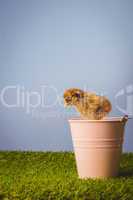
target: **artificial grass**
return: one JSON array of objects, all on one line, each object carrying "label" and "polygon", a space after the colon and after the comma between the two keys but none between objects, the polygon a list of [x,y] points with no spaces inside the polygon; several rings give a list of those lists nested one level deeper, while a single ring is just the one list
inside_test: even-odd
[{"label": "artificial grass", "polygon": [[133,153],[125,154],[122,155],[121,163],[120,168],[120,175],[116,178],[101,180],[94,180],[90,179],[86,180],[80,180],[77,175],[75,163],[74,154],[70,152],[10,152],[0,152],[0,199],[3,200],[133,200]]}]

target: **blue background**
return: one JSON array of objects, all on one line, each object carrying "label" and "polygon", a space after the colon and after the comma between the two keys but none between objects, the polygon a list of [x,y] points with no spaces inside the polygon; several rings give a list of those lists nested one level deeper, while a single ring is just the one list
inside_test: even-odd
[{"label": "blue background", "polygon": [[[113,106],[113,110],[112,115],[124,115],[116,106],[116,96],[119,91],[123,91],[122,95],[117,99],[120,107],[126,109],[127,100],[128,96],[132,96],[133,92],[127,93],[127,87],[133,85],[133,0],[127,0],[59,0],[0,0],[0,92],[5,86],[12,85],[19,85],[24,87],[26,91],[35,91],[40,93],[41,89],[41,85],[53,86],[57,89],[58,97],[63,94],[64,89],[71,87],[79,87],[105,94],[111,99]],[[73,109],[69,111],[65,109],[58,103],[54,106],[45,109],[40,106],[36,109],[34,117],[31,113],[26,114],[26,107],[22,108],[5,108],[0,101],[0,150],[52,150],[56,151],[65,150],[72,150],[72,144],[67,119],[67,115],[71,114],[76,115]],[[133,151],[133,124],[131,119],[127,124],[124,151]],[[14,90],[9,90],[5,100],[9,103],[13,103],[16,99]],[[49,88],[46,95],[47,104],[53,102],[55,98],[55,93]],[[32,101],[37,100],[33,97]],[[131,103],[133,104],[132,98]]]}]

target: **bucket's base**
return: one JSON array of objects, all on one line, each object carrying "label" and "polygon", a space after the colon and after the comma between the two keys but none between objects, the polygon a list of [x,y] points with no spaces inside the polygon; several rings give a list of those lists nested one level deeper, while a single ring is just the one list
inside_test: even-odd
[{"label": "bucket's base", "polygon": [[109,177],[105,176],[107,177],[103,176],[93,176],[93,177],[91,176],[87,177],[89,176],[85,177],[87,176],[83,177],[85,176],[81,177],[83,176],[78,176],[79,179],[83,180],[92,179],[96,180],[97,179],[104,179],[115,178],[119,175],[118,174],[114,176],[107,176]]},{"label": "bucket's base", "polygon": [[109,175],[105,174],[107,175],[103,174],[105,175],[91,175],[93,174],[88,175],[84,175],[78,174],[79,179],[103,179],[114,178],[118,176],[119,172],[116,172],[116,173]]}]

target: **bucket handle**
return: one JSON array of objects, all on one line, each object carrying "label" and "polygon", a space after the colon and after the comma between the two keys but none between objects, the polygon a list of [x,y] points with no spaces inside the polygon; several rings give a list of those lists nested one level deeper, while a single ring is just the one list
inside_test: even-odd
[{"label": "bucket handle", "polygon": [[133,117],[128,117],[130,116],[126,115],[122,117],[121,120],[121,121],[126,122],[129,120],[127,119],[133,119]]}]

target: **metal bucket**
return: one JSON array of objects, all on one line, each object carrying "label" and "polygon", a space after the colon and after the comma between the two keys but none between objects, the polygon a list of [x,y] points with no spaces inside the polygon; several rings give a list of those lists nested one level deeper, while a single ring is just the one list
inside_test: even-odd
[{"label": "metal bucket", "polygon": [[106,118],[102,120],[89,120],[75,119],[71,119],[69,120],[71,131],[76,161],[78,173],[80,178],[92,178],[109,177],[113,177],[118,175],[119,166],[121,153],[122,152],[122,148],[124,132],[124,128],[128,118],[127,116],[123,117],[120,117]]}]

